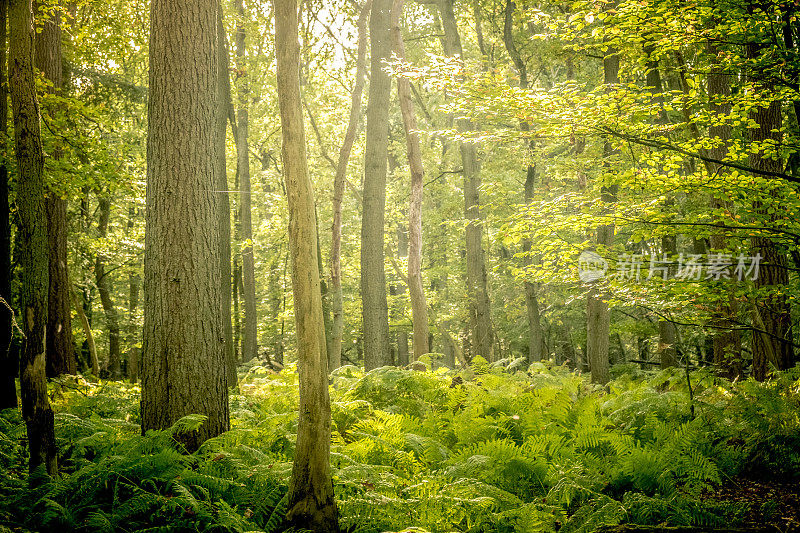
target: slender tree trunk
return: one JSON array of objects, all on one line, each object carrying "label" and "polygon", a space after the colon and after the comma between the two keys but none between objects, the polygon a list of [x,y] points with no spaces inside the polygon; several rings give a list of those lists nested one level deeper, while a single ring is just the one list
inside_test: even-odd
[{"label": "slender tree trunk", "polygon": [[26,423],[30,458],[29,467],[31,471],[43,464],[50,475],[57,475],[57,451],[54,433],[54,416],[47,394],[46,367],[46,328],[49,279],[48,262],[49,258],[46,210],[45,204],[44,159],[41,140],[39,107],[36,97],[34,66],[34,38],[31,0],[11,0],[9,8],[10,33],[9,76],[13,112],[18,181],[16,201],[19,219],[17,238],[21,244],[19,262],[21,268],[20,291],[22,315],[21,320],[25,336],[20,362],[21,405],[23,417]]},{"label": "slender tree trunk", "polygon": [[[480,196],[479,192],[481,183],[480,164],[478,160],[477,147],[474,143],[460,142],[460,152],[464,176],[464,212],[467,223],[465,236],[466,254],[467,288],[469,304],[471,348],[472,355],[480,355],[489,360],[493,360],[493,336],[486,267],[482,239],[482,216],[480,210]],[[444,51],[447,56],[463,56],[461,41],[453,9],[453,0],[438,0],[444,33]],[[467,120],[457,120],[457,126],[460,131],[467,131],[473,127]]]},{"label": "slender tree trunk", "polygon": [[91,326],[82,304],[79,300],[76,293],[73,292],[72,299],[73,306],[80,320],[84,333],[89,353],[89,362],[91,366],[91,372],[95,377],[99,377],[100,370],[95,341]]},{"label": "slender tree trunk", "polygon": [[[594,383],[606,384],[609,380],[609,353],[610,313],[606,297],[594,286],[590,291],[587,304],[587,344],[586,351],[591,373],[591,378]],[[609,49],[603,63],[605,84],[610,87],[619,83],[619,56],[615,49]],[[597,244],[607,249],[612,246],[615,227],[611,225],[602,225],[597,228]],[[617,185],[603,185],[601,189],[601,202],[608,204],[616,202],[617,198]],[[608,160],[614,153],[610,140],[606,139],[603,147],[604,165],[608,165]]]},{"label": "slender tree trunk", "polygon": [[[412,312],[412,339],[413,361],[430,351],[428,344],[429,332],[427,305],[423,284],[421,267],[422,261],[422,208],[424,171],[417,122],[412,97],[410,83],[407,78],[401,77],[397,79],[398,97],[406,137],[407,155],[411,178],[411,189],[409,207],[408,246],[408,282]],[[391,19],[394,51],[399,60],[405,60],[405,49],[400,24],[405,0],[394,0]]]},{"label": "slender tree trunk", "polygon": [[312,184],[308,174],[299,78],[299,54],[297,7],[296,0],[275,0],[277,84],[283,138],[282,157],[289,208],[289,238],[292,267],[292,280],[297,338],[300,397],[296,451],[288,498],[288,518],[294,527],[335,533],[339,531],[338,516],[330,469],[331,416],[328,383],[326,346],[319,272],[317,260],[316,216]]},{"label": "slender tree trunk", "polygon": [[351,106],[347,129],[339,152],[334,183],[331,261],[332,330],[329,355],[329,369],[333,370],[341,366],[342,342],[344,327],[343,300],[341,281],[341,246],[342,224],[342,207],[347,171],[348,162],[357,133],[361,113],[363,89],[366,81],[366,60],[367,38],[366,34],[368,17],[371,7],[372,0],[367,0],[362,7],[357,24],[358,32],[358,43],[355,80],[351,96]]},{"label": "slender tree trunk", "polygon": [[[659,337],[658,349],[661,368],[675,367],[678,363],[677,356],[677,330],[674,323],[661,318],[658,323]],[[665,125],[669,122],[663,107],[662,85],[658,61],[653,59],[653,46],[647,43],[644,48],[645,54],[650,58],[647,64],[646,85],[651,91],[653,95],[652,101],[660,107],[656,120],[656,124]],[[675,235],[666,235],[661,238],[662,252],[672,260],[677,254],[677,239]],[[664,203],[666,208],[674,207],[674,199],[669,195]],[[669,273],[671,277],[674,273],[674,268],[670,267]]]},{"label": "slender tree trunk", "polygon": [[[528,321],[529,361],[540,361],[544,354],[544,342],[536,283],[524,281],[526,312]],[[528,85],[527,65],[521,56],[513,38],[513,15],[517,5],[511,0],[507,0],[504,13],[504,25],[503,38],[505,47],[518,71],[520,80],[520,88],[527,89]],[[526,169],[526,178],[524,186],[524,200],[527,205],[533,200],[537,170],[535,164],[529,164]],[[531,243],[529,239],[524,239],[523,244],[526,266],[532,264],[531,251]],[[526,122],[522,122],[520,129],[525,132],[530,131],[530,125]]]},{"label": "slender tree trunk", "polygon": [[[786,287],[789,283],[786,252],[778,247],[772,239],[759,236],[751,237],[752,254],[761,258],[760,270],[755,282],[755,289],[768,290],[767,295],[755,299],[751,306],[754,326],[752,347],[753,353],[752,375],[759,381],[766,379],[772,367],[780,371],[789,368],[794,364],[794,353],[790,302],[787,297]],[[756,107],[749,116],[759,127],[749,129],[751,143],[757,147],[762,145],[766,148],[750,154],[750,166],[757,170],[779,172],[783,171],[783,162],[779,157],[765,152],[779,149],[783,139],[780,130],[782,124],[781,101],[772,101],[765,107]],[[765,45],[755,39],[746,45],[747,57],[757,62]],[[759,93],[770,89],[755,73],[752,77],[755,92]],[[756,213],[767,216],[768,208],[759,200],[752,205]],[[755,10],[756,3],[752,0],[748,5],[748,10]],[[778,212],[771,217],[779,217]]]},{"label": "slender tree trunk", "polygon": [[[77,373],[75,351],[72,337],[70,295],[70,287],[67,258],[67,202],[64,198],[66,191],[60,190],[51,190],[46,197],[46,207],[48,219],[49,263],[49,280],[47,335],[47,375],[52,377],[64,374],[73,374]],[[61,13],[57,10],[51,11],[48,6],[36,1],[35,9],[45,20],[40,31],[35,38],[35,61],[37,67],[52,84],[49,90],[56,95],[62,91],[63,83],[61,44]],[[61,157],[60,147],[56,145],[50,152],[50,159],[58,161]],[[57,183],[57,179],[50,182]]]},{"label": "slender tree trunk", "polygon": [[[128,324],[127,327],[127,344],[128,348],[127,359],[128,363],[127,368],[127,374],[131,383],[137,383],[139,376],[139,349],[137,344],[139,328],[136,314],[139,300],[140,284],[140,276],[132,270],[129,274]],[[136,208],[131,206],[129,213],[129,220],[128,225],[129,239],[134,227],[133,220],[137,213]]]},{"label": "slender tree trunk", "polygon": [[[740,308],[732,285],[728,283],[726,289],[729,294],[727,301],[721,303],[716,311],[720,318],[714,321],[715,326],[731,328],[729,331],[719,330],[713,335],[713,362],[721,374],[731,379],[743,376],[741,356],[741,337],[738,330],[732,329]],[[709,71],[707,80],[709,103],[709,111],[712,117],[728,117],[731,111],[730,94],[730,75],[715,68]],[[712,141],[712,146],[708,151],[708,155],[711,159],[723,161],[727,158],[732,129],[728,122],[722,119],[718,122],[714,121],[709,127],[708,136]],[[710,248],[717,253],[724,253],[728,246],[726,236],[722,233],[710,235]],[[722,177],[728,172],[725,166],[710,162],[706,169],[709,175]],[[730,201],[712,195],[710,205],[713,210],[730,209]],[[707,50],[712,58],[718,54],[715,45],[708,43]]]},{"label": "slender tree trunk", "polygon": [[[119,379],[121,375],[121,359],[119,315],[111,297],[111,285],[105,269],[106,257],[101,251],[97,253],[94,269],[96,283],[106,319],[106,325],[109,331],[109,371],[111,379]],[[110,213],[110,200],[106,197],[99,199],[99,212],[98,231],[99,237],[104,240],[107,236]]]},{"label": "slender tree trunk", "polygon": [[363,322],[364,366],[368,370],[389,364],[390,358],[389,347],[388,314],[384,257],[385,210],[391,78],[384,70],[384,62],[391,59],[390,13],[392,0],[373,0],[370,18],[371,69],[367,115],[361,241],[361,283]]},{"label": "slender tree trunk", "polygon": [[226,376],[228,387],[235,387],[238,381],[237,370],[237,361],[234,354],[232,317],[231,312],[231,285],[232,281],[231,262],[231,223],[230,200],[226,162],[226,140],[229,111],[232,105],[229,69],[230,60],[223,19],[222,7],[220,7],[217,27],[219,62],[220,66],[218,83],[219,99],[218,104],[216,149],[218,150],[216,175],[219,207],[218,217],[220,237],[220,273],[222,305],[222,314],[225,344]]},{"label": "slender tree trunk", "polygon": [[252,234],[251,209],[251,180],[248,148],[249,108],[249,86],[247,78],[247,66],[245,60],[245,44],[246,34],[244,26],[245,13],[243,0],[236,0],[237,17],[236,38],[236,67],[238,79],[236,83],[239,103],[238,109],[236,146],[237,150],[237,168],[240,190],[240,215],[242,246],[242,278],[244,289],[243,297],[244,305],[242,352],[243,362],[257,357],[257,313],[255,287],[255,276]]},{"label": "slender tree trunk", "polygon": [[154,0],[151,4],[150,19],[148,169],[144,290],[144,329],[142,363],[142,430],[168,428],[185,415],[196,413],[208,417],[198,431],[182,435],[181,439],[189,449],[195,449],[205,440],[229,429],[229,416],[220,263],[219,195],[214,192],[218,183],[219,101],[219,78],[220,74],[218,20],[219,0]]},{"label": "slender tree trunk", "polygon": [[8,175],[8,169],[5,157],[10,151],[6,143],[8,115],[8,89],[6,77],[6,35],[8,8],[8,0],[0,0],[0,296],[6,303],[0,302],[0,409],[17,408],[17,400],[15,378],[17,371],[15,363],[10,354],[10,349],[13,336],[12,324],[11,267],[11,232]]}]

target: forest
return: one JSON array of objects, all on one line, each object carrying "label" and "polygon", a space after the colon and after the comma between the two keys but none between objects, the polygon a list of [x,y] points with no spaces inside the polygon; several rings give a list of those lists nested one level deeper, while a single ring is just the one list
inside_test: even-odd
[{"label": "forest", "polygon": [[433,533],[628,532],[731,533],[800,531],[800,178],[800,0],[0,0],[0,532],[230,532]]}]

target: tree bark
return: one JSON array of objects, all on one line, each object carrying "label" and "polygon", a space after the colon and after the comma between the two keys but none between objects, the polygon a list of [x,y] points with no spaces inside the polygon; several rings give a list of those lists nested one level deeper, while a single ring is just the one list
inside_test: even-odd
[{"label": "tree bark", "polygon": [[151,4],[147,197],[144,281],[144,329],[142,363],[142,402],[141,415],[143,431],[168,428],[182,417],[194,413],[205,415],[207,419],[198,431],[180,436],[188,449],[195,449],[205,440],[229,429],[229,413],[220,271],[219,195],[214,192],[218,182],[218,149],[219,71],[218,32],[219,0],[154,0]]},{"label": "tree bark", "polygon": [[282,148],[283,168],[289,207],[289,239],[292,269],[292,280],[297,338],[300,396],[296,451],[288,497],[288,519],[296,528],[316,531],[339,532],[338,515],[330,469],[331,412],[328,385],[326,344],[317,253],[316,220],[313,187],[308,173],[299,78],[299,53],[297,7],[296,0],[275,0],[277,84],[283,139]]},{"label": "tree bark", "polygon": [[18,177],[17,202],[19,221],[17,237],[21,245],[19,263],[21,269],[20,284],[21,316],[25,338],[20,361],[20,376],[22,413],[26,423],[30,458],[29,467],[31,471],[43,464],[50,475],[57,475],[57,451],[54,433],[54,417],[47,393],[46,368],[46,327],[49,280],[48,261],[49,257],[46,210],[45,204],[44,159],[41,140],[39,107],[36,97],[34,66],[34,39],[31,0],[11,0],[9,9],[10,33],[9,65]]},{"label": "tree bark", "polygon": [[219,97],[217,112],[217,136],[216,143],[218,167],[216,173],[219,206],[218,219],[220,235],[220,274],[224,337],[225,343],[226,379],[229,387],[235,387],[238,381],[237,370],[237,359],[235,358],[231,306],[232,295],[231,288],[232,281],[231,262],[231,216],[230,199],[226,163],[226,144],[227,126],[231,104],[231,92],[229,70],[230,61],[223,19],[223,12],[220,6],[217,28],[219,60],[220,64],[218,85]]},{"label": "tree bark", "polygon": [[248,361],[257,357],[257,315],[251,213],[251,180],[248,148],[249,108],[249,85],[247,79],[247,66],[245,62],[245,44],[246,34],[244,26],[245,13],[243,0],[236,0],[237,13],[236,40],[236,60],[237,80],[236,84],[239,102],[237,118],[237,136],[236,140],[237,156],[237,168],[240,191],[240,215],[242,247],[242,271],[244,311],[242,334],[242,361]]},{"label": "tree bark", "polygon": [[[98,252],[94,266],[95,280],[106,319],[106,324],[109,334],[109,351],[108,368],[111,379],[119,379],[121,375],[121,365],[120,330],[119,315],[111,297],[111,290],[110,281],[106,274],[105,267],[107,258],[102,252]],[[98,212],[99,211],[98,232],[100,239],[106,239],[108,232],[108,226],[110,214],[110,201],[107,197],[99,198]]]},{"label": "tree bark", "polygon": [[362,94],[366,79],[366,58],[367,38],[366,34],[368,17],[371,8],[372,0],[367,0],[362,7],[357,24],[358,40],[355,81],[351,95],[351,105],[347,129],[339,153],[334,181],[331,261],[332,329],[330,342],[329,363],[329,370],[333,370],[341,366],[342,352],[342,343],[344,327],[343,300],[341,281],[341,247],[342,225],[342,205],[346,180],[348,162],[358,130],[362,104]]},{"label": "tree bark", "polygon": [[12,320],[13,322],[11,287],[12,272],[11,267],[11,232],[8,175],[8,169],[5,157],[10,151],[6,143],[8,115],[8,89],[6,77],[6,33],[8,9],[8,0],[0,0],[0,296],[6,303],[0,302],[0,409],[17,408],[17,400],[15,378],[17,371],[15,363],[10,354],[11,343],[13,338]]},{"label": "tree bark", "polygon": [[[591,373],[592,382],[603,384],[609,382],[609,352],[610,312],[607,301],[607,296],[602,293],[594,286],[590,291],[587,304],[587,344],[586,351]],[[616,50],[610,48],[603,60],[604,82],[609,88],[619,83],[619,56]],[[615,228],[613,224],[598,226],[596,241],[598,245],[608,249],[612,246]],[[616,202],[617,198],[617,185],[602,185],[601,190],[601,202],[608,204]],[[603,148],[604,166],[609,166],[608,159],[615,153],[609,139],[605,139]]]},{"label": "tree bark", "polygon": [[100,370],[95,341],[90,323],[81,303],[76,295],[73,291],[72,300],[73,306],[80,321],[85,335],[89,353],[89,360],[91,367],[92,374],[96,377],[99,377]]},{"label": "tree bark", "polygon": [[[67,250],[67,239],[68,235],[66,191],[54,188],[49,191],[46,200],[46,208],[48,220],[49,260],[49,280],[47,334],[47,352],[46,371],[48,376],[53,377],[64,374],[75,374],[77,363],[72,335],[70,295],[71,290],[68,273]],[[61,16],[59,10],[50,10],[39,1],[35,5],[36,14],[44,19],[41,30],[35,38],[35,61],[37,67],[52,84],[48,91],[56,95],[63,90],[63,81],[61,43]],[[61,160],[61,151],[57,145],[50,152],[51,160]],[[50,179],[51,184],[59,183],[57,179]]]},{"label": "tree bark", "polygon": [[[407,155],[411,178],[411,189],[409,205],[408,246],[408,282],[412,312],[412,345],[413,361],[430,351],[428,344],[429,332],[427,305],[423,284],[421,267],[422,261],[422,208],[424,172],[418,129],[409,80],[400,76],[397,81],[398,89],[398,98],[406,137]],[[405,0],[394,0],[391,17],[394,51],[397,59],[405,61],[405,48],[400,24]]]},{"label": "tree bark", "polygon": [[391,77],[383,70],[383,62],[391,59],[390,13],[392,0],[373,0],[370,18],[371,69],[367,115],[361,241],[361,287],[363,322],[364,364],[367,371],[390,363],[387,296],[384,257],[385,207],[388,152],[389,116]]},{"label": "tree bark", "polygon": [[[481,177],[476,144],[461,141],[459,146],[464,176],[464,212],[467,223],[465,235],[467,281],[467,294],[469,302],[471,349],[472,355],[480,355],[489,360],[493,360],[493,336],[486,267],[482,242],[482,216],[480,210],[480,193]],[[444,35],[443,41],[445,56],[463,56],[461,41],[453,9],[453,0],[438,0]],[[468,131],[472,126],[468,120],[457,120],[457,126],[460,131]]]}]

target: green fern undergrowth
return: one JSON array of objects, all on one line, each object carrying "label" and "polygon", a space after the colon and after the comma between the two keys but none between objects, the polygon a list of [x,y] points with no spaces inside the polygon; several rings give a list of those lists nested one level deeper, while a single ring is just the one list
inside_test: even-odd
[{"label": "green fern undergrowth", "polygon": [[[683,371],[644,372],[629,366],[615,368],[616,379],[603,389],[565,368],[538,363],[526,368],[521,360],[489,364],[479,359],[467,370],[412,371],[389,367],[367,372],[348,365],[333,372],[331,389],[333,428],[331,462],[343,529],[353,532],[586,532],[621,523],[679,526],[742,526],[750,504],[705,497],[734,478],[760,476],[791,481],[800,474],[800,371],[782,372],[766,383],[729,382],[700,369],[692,374],[694,416]],[[119,532],[148,531],[259,532],[288,531],[283,519],[296,435],[297,374],[291,365],[278,374],[259,366],[242,367],[239,391],[231,396],[231,431],[206,442],[198,451],[188,454],[173,436],[203,424],[202,416],[188,416],[168,430],[140,435],[137,384],[66,378],[51,383],[62,475],[54,480],[39,472],[27,475],[24,423],[15,409],[0,414],[0,531]]]}]

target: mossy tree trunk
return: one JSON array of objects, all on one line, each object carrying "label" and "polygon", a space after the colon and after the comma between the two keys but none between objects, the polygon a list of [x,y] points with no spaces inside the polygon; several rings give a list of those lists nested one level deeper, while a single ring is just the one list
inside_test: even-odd
[{"label": "mossy tree trunk", "polygon": [[27,427],[31,471],[43,464],[50,475],[57,474],[57,451],[54,433],[54,415],[47,396],[46,365],[46,328],[49,281],[47,220],[45,203],[44,158],[41,139],[39,107],[36,96],[34,65],[34,38],[31,0],[11,0],[9,9],[10,33],[9,75],[13,113],[18,176],[17,203],[19,222],[17,237],[20,243],[19,265],[21,270],[20,297],[22,314],[21,321],[25,336],[20,362],[20,376],[22,413]]}]

